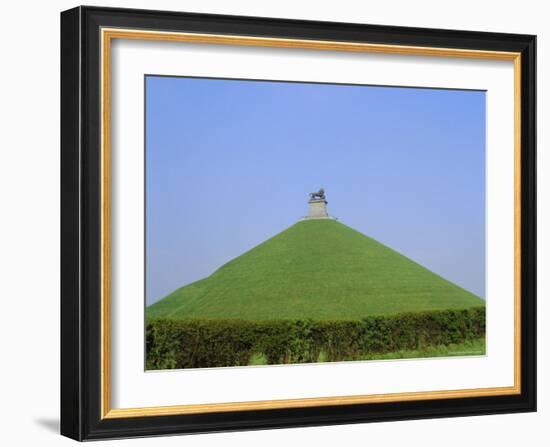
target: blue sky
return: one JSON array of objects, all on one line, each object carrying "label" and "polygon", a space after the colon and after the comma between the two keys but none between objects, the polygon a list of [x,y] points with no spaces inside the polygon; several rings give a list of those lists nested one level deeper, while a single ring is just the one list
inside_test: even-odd
[{"label": "blue sky", "polygon": [[179,287],[209,275],[221,265],[290,226],[307,213],[308,193],[325,187],[329,213],[344,223],[380,241],[479,296],[485,295],[485,92],[475,91],[187,78],[146,76],[146,303],[151,304]]}]

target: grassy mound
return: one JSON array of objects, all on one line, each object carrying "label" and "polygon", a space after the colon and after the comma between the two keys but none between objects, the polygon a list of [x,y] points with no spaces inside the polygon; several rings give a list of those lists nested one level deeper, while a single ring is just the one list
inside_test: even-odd
[{"label": "grassy mound", "polygon": [[299,222],[221,267],[209,277],[183,287],[147,308],[147,318],[216,318],[250,320],[310,319],[314,320],[359,319],[369,316],[436,310],[461,309],[484,306],[484,300],[448,281],[388,247],[334,220],[306,220]]}]

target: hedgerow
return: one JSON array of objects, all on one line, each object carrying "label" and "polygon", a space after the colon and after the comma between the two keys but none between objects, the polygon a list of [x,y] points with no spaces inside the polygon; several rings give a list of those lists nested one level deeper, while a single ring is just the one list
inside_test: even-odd
[{"label": "hedgerow", "polygon": [[292,320],[254,321],[231,319],[202,319],[174,320],[165,318],[149,319],[146,325],[146,369],[161,369],[239,366],[248,365],[253,355],[263,354],[268,364],[282,364],[318,362],[323,353],[323,361],[357,360],[367,355],[425,348],[433,346],[461,343],[482,337],[485,333],[485,307],[477,307],[464,310],[452,310],[367,317],[360,320]]}]

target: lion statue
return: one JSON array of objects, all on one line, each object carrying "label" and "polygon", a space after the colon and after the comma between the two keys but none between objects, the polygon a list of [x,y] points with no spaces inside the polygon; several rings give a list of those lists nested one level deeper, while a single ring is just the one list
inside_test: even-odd
[{"label": "lion statue", "polygon": [[309,194],[311,200],[319,199],[320,200],[324,200],[326,199],[325,192],[323,188],[320,188],[318,192],[314,192],[310,193]]}]

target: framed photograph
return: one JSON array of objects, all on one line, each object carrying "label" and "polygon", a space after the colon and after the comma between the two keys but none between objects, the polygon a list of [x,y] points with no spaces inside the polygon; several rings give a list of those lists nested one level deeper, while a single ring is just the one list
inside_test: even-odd
[{"label": "framed photograph", "polygon": [[62,233],[61,434],[80,440],[536,411],[535,36],[153,11],[79,7],[61,13],[61,229]]}]

